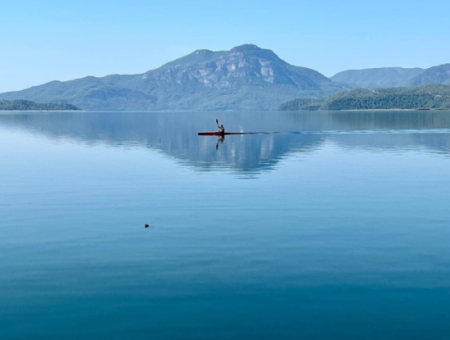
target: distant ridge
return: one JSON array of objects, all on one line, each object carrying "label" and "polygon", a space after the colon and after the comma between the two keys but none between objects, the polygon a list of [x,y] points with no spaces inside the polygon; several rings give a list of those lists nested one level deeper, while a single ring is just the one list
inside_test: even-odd
[{"label": "distant ridge", "polygon": [[332,80],[338,82],[347,84],[353,87],[374,88],[385,88],[405,85],[408,81],[421,74],[424,70],[420,68],[383,67],[385,68],[377,68],[357,70],[349,70],[341,72],[331,77]]},{"label": "distant ridge", "polygon": [[186,56],[168,63],[157,69],[136,75],[112,75],[100,78],[90,77],[64,82],[55,81],[42,85],[19,91],[0,94],[0,99],[25,99],[39,102],[72,103],[86,110],[135,110],[139,111],[156,110],[267,110],[274,109],[283,102],[296,97],[321,97],[350,88],[349,86],[336,83],[318,72],[309,68],[293,66],[280,59],[273,51],[250,44],[246,44],[227,51],[198,50]]},{"label": "distant ridge", "polygon": [[450,85],[450,63],[424,69],[418,68],[409,68],[391,67],[343,71],[338,73],[330,78],[334,81],[354,87],[368,88],[370,89],[396,87],[404,86],[408,87],[429,84],[443,84]]},{"label": "distant ridge", "polygon": [[417,86],[427,84],[439,83],[446,84],[450,85],[450,64],[444,64],[438,66],[432,67],[425,70],[420,74],[410,80],[408,83],[409,86]]}]

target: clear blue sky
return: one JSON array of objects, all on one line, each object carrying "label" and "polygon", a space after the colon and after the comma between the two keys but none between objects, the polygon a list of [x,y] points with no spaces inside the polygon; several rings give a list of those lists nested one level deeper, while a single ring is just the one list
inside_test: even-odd
[{"label": "clear blue sky", "polygon": [[427,67],[450,62],[450,0],[436,0],[418,1],[408,0],[372,1],[318,0],[222,1],[208,0],[163,1],[117,0],[38,1],[0,0],[0,92],[20,89],[54,80],[67,80],[90,75],[125,74],[142,73],[198,49],[225,50],[246,43],[253,43],[261,47],[271,49],[290,64],[314,68],[329,77],[342,70],[387,66]]}]

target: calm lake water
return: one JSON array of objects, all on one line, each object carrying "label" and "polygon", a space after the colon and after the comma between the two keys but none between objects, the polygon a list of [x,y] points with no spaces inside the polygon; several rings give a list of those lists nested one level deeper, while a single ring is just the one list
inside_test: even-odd
[{"label": "calm lake water", "polygon": [[[45,113],[1,113],[0,123],[0,339],[294,339],[450,339],[450,112],[410,112],[198,113]],[[290,133],[227,136],[222,143],[215,137],[199,137],[196,132],[214,130],[216,117],[231,131],[257,131]]]}]

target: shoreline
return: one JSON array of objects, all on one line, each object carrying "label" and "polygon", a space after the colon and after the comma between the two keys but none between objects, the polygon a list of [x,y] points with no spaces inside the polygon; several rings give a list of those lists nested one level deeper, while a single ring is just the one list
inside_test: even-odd
[{"label": "shoreline", "polygon": [[95,110],[91,111],[83,110],[1,110],[0,108],[0,113],[39,113],[62,112],[124,112],[122,113],[131,112],[143,112],[141,113],[150,112],[154,113],[171,112],[185,113],[206,112],[222,112],[226,113],[241,112],[272,112],[276,113],[289,112],[316,112],[320,111],[335,112],[366,112],[370,111],[381,112],[397,111],[426,112],[446,111],[450,111],[450,108],[446,109],[400,109],[396,108],[394,109],[355,109],[333,110],[267,110],[257,110],[253,111],[247,110],[225,111],[198,111],[194,110],[184,111],[168,111],[164,110],[158,111],[138,111],[132,110],[128,111],[120,110]]},{"label": "shoreline", "polygon": [[397,108],[393,109],[357,109],[339,110],[328,110],[331,111],[450,111],[450,107],[449,109],[417,109],[419,108],[413,109],[400,109]]},{"label": "shoreline", "polygon": [[0,108],[0,113],[4,113],[8,112],[12,113],[19,112],[85,112],[85,110],[1,110]]}]

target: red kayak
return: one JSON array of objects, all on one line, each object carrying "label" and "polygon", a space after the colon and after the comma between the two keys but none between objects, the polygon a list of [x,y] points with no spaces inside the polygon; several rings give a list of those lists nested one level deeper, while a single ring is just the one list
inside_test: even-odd
[{"label": "red kayak", "polygon": [[233,135],[239,135],[246,134],[243,132],[227,132],[223,133],[218,131],[214,131],[210,132],[199,132],[198,135],[205,136],[216,136]]}]

